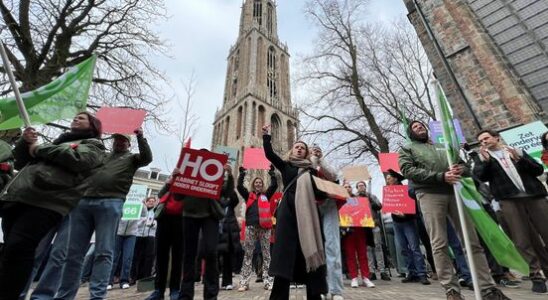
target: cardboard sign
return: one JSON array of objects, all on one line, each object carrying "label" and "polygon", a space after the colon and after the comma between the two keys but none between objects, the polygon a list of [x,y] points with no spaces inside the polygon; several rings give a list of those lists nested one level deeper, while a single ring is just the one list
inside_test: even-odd
[{"label": "cardboard sign", "polygon": [[138,220],[140,219],[143,206],[143,201],[147,196],[147,186],[144,185],[132,184],[128,193],[126,197],[126,200],[123,206],[123,211],[122,220]]},{"label": "cardboard sign", "polygon": [[500,133],[502,138],[508,146],[521,149],[526,152],[535,159],[542,165],[547,169],[548,167],[544,165],[540,159],[542,152],[542,147],[541,138],[540,138],[543,133],[548,131],[548,129],[541,121],[537,121],[522,126],[501,132]]},{"label": "cardboard sign", "polygon": [[126,108],[102,107],[97,111],[96,116],[99,120],[101,120],[103,132],[108,133],[133,134],[134,130],[141,127],[145,118],[146,114],[146,110],[138,110]]},{"label": "cardboard sign", "polygon": [[382,213],[395,213],[412,214],[416,214],[416,204],[414,200],[408,196],[408,185],[391,185],[389,186],[384,186],[383,190]]},{"label": "cardboard sign", "polygon": [[213,148],[213,152],[226,155],[228,156],[228,161],[233,169],[234,171],[236,167],[236,163],[238,159],[238,149],[219,145],[218,145]]},{"label": "cardboard sign", "polygon": [[401,173],[398,160],[399,158],[399,153],[379,153],[379,162],[381,170],[381,172],[388,172],[389,168],[399,173],[400,171]]},{"label": "cardboard sign", "polygon": [[[430,137],[433,143],[438,144],[444,144],[443,131],[443,126],[441,122],[442,121],[430,121],[429,124],[429,129]],[[453,121],[458,140],[460,144],[466,143],[466,141],[460,125],[460,123],[458,119],[453,119]]]},{"label": "cardboard sign", "polygon": [[342,227],[374,227],[375,225],[374,221],[371,214],[370,204],[368,198],[362,197],[354,197],[352,198],[348,198],[345,204],[339,209],[340,225]]},{"label": "cardboard sign", "polygon": [[324,180],[318,177],[314,176],[312,176],[312,177],[317,188],[321,191],[325,192],[329,197],[330,198],[341,200],[345,200],[346,199],[350,196],[345,188],[342,186],[330,181]]},{"label": "cardboard sign", "polygon": [[243,167],[250,170],[254,169],[258,169],[269,170],[271,162],[266,158],[263,148],[245,148],[243,156]]},{"label": "cardboard sign", "polygon": [[219,199],[224,179],[224,165],[228,162],[228,158],[225,154],[220,154],[203,150],[198,150],[187,148],[182,149],[180,161],[180,172],[173,181],[170,191],[177,194],[182,194],[190,196],[213,199]]},{"label": "cardboard sign", "polygon": [[356,181],[367,180],[371,178],[371,177],[368,171],[367,166],[363,165],[364,166],[350,166],[346,167],[342,170],[344,179],[347,181]]}]

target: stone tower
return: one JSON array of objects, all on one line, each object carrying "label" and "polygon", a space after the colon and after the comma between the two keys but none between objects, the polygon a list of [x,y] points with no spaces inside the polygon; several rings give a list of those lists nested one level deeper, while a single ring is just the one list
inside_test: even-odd
[{"label": "stone tower", "polygon": [[[536,120],[547,121],[548,93],[548,1],[542,0],[519,1],[501,0],[403,0],[409,13],[408,18],[415,28],[433,66],[434,71],[445,91],[456,115],[461,121],[468,140],[473,140],[480,127],[501,130]],[[446,60],[453,72],[459,86],[455,85],[443,64],[442,57]],[[428,34],[425,24],[432,29],[433,39]],[[436,42],[441,50],[441,54],[436,49]]]},{"label": "stone tower", "polygon": [[261,147],[262,143],[262,137],[261,128],[266,124],[271,124],[274,151],[281,155],[290,148],[296,137],[298,125],[298,114],[291,102],[289,71],[289,55],[287,46],[279,41],[277,30],[276,3],[272,0],[245,0],[242,6],[239,30],[239,35],[235,44],[229,50],[223,105],[215,114],[212,148],[218,145],[239,149],[237,165],[241,165],[244,148],[252,146]]}]

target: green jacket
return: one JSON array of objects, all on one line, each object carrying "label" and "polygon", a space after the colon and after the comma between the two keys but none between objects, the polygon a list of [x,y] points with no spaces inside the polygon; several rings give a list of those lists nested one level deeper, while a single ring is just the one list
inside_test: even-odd
[{"label": "green jacket", "polygon": [[452,187],[444,181],[444,173],[449,170],[449,166],[445,150],[442,145],[436,145],[428,143],[423,143],[416,141],[411,141],[410,143],[402,147],[399,152],[399,161],[400,169],[404,177],[412,182],[416,192],[439,193],[444,194],[453,192]]},{"label": "green jacket", "polygon": [[16,202],[52,210],[64,216],[68,214],[78,203],[87,187],[87,179],[90,175],[92,170],[100,166],[103,161],[105,148],[101,141],[94,139],[87,139],[69,142],[57,145],[51,144],[45,144],[37,147],[34,158],[30,156],[28,144],[21,138],[16,144],[14,151],[16,169],[21,169],[9,184],[1,196],[1,201]]},{"label": "green jacket", "polygon": [[9,181],[13,176],[13,157],[12,150],[10,145],[4,141],[0,139],[0,164],[7,169],[5,171],[4,168],[0,168],[0,193],[4,187]]},{"label": "green jacket", "polygon": [[137,137],[139,154],[134,154],[128,151],[121,153],[117,153],[113,152],[107,155],[102,167],[94,171],[93,175],[89,179],[89,187],[85,192],[84,197],[91,198],[114,198],[125,199],[133,181],[133,176],[138,168],[148,165],[152,160],[152,153],[146,139],[142,137]]}]

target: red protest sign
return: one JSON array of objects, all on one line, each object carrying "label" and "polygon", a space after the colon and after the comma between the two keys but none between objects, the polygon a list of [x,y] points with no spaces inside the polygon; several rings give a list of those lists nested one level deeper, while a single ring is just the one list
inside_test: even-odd
[{"label": "red protest sign", "polygon": [[397,153],[379,153],[379,162],[381,170],[381,172],[386,172],[390,169],[391,169],[397,172],[400,172],[399,162],[398,164],[399,154]]},{"label": "red protest sign", "polygon": [[389,186],[384,186],[383,191],[382,213],[395,213],[412,214],[416,214],[416,204],[414,200],[408,196],[408,185],[391,185]]},{"label": "red protest sign", "polygon": [[174,193],[206,198],[219,199],[224,178],[224,166],[229,158],[225,155],[211,152],[204,150],[197,150],[188,148],[184,148],[181,152],[180,167],[180,172],[173,181],[170,191]]},{"label": "red protest sign", "polygon": [[143,123],[146,114],[146,110],[138,110],[126,108],[106,107],[102,107],[97,111],[96,116],[99,120],[101,120],[103,132],[108,133],[133,134],[134,130],[141,127]]},{"label": "red protest sign", "polygon": [[270,161],[266,157],[263,148],[245,148],[243,155],[243,167],[247,169],[262,169],[266,170],[270,168]]},{"label": "red protest sign", "polygon": [[340,225],[342,227],[374,227],[374,221],[371,214],[370,206],[368,198],[362,197],[355,197],[351,198],[348,198],[346,203],[339,209]]}]

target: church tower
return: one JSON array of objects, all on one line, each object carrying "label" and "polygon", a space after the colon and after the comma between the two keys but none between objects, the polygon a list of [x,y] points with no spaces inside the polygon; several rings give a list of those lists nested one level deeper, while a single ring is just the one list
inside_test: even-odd
[{"label": "church tower", "polygon": [[261,128],[266,124],[271,124],[274,151],[281,155],[290,149],[296,137],[296,129],[298,125],[298,116],[297,109],[292,106],[290,90],[289,69],[289,55],[287,45],[279,41],[277,30],[276,2],[272,0],[245,0],[242,6],[238,38],[229,51],[223,103],[222,107],[218,109],[215,115],[212,146],[225,146],[238,149],[238,158],[237,165],[241,165],[244,148],[252,146],[261,147],[262,143],[262,137]]}]

